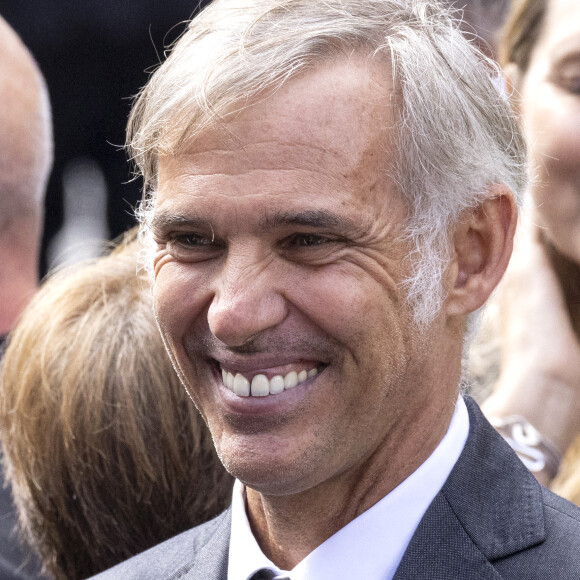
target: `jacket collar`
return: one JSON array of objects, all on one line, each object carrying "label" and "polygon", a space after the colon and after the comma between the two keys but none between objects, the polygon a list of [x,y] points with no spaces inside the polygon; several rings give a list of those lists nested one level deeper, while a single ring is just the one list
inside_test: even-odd
[{"label": "jacket collar", "polygon": [[[407,549],[393,580],[445,580],[471,578],[482,580],[500,580],[500,576],[489,562],[528,548],[543,541],[545,537],[543,509],[540,485],[486,420],[477,406],[470,398],[466,398],[470,421],[470,432],[463,451],[444,486],[425,514]],[[198,553],[193,567],[182,580],[195,580],[201,572],[206,580],[226,580],[229,541],[231,524],[231,513],[229,508],[220,518],[214,532]]]},{"label": "jacket collar", "polygon": [[[231,524],[231,506],[221,515],[216,518],[216,526],[212,534],[202,547],[197,552],[194,564],[186,575],[174,577],[183,580],[197,580],[201,578],[205,580],[227,580],[227,570]],[[173,580],[173,576],[168,580]]]},{"label": "jacket collar", "polygon": [[395,576],[395,580],[448,579],[457,578],[500,579],[490,562],[528,548],[543,541],[545,534],[541,487],[533,476],[515,456],[513,452],[487,421],[477,406],[470,398],[466,398],[470,421],[470,432],[464,450],[441,491],[430,506],[411,541]]}]

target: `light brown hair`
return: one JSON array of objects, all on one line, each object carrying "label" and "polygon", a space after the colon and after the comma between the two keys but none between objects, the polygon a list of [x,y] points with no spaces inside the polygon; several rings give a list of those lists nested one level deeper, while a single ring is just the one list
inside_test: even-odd
[{"label": "light brown hair", "polygon": [[143,275],[136,272],[137,245],[132,241],[115,252],[88,265],[66,269],[52,276],[39,291],[10,337],[1,373],[0,425],[7,479],[11,483],[24,539],[41,557],[45,570],[58,579],[72,579],[88,577],[219,513],[229,502],[231,480],[217,459],[208,431],[172,369],[156,327],[148,285]]},{"label": "light brown hair", "polygon": [[548,0],[513,0],[502,32],[498,50],[498,60],[503,67],[508,63],[513,63],[517,65],[521,72],[526,72],[531,58],[531,54],[540,34],[544,22],[548,4]]}]

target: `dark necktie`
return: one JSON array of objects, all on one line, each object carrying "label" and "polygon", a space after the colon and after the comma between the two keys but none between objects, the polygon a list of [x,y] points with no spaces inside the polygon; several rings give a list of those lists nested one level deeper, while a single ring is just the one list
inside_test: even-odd
[{"label": "dark necktie", "polygon": [[[269,569],[264,568],[255,572],[250,578],[250,580],[271,580],[277,576],[277,573]],[[278,577],[282,580],[283,577]]]}]

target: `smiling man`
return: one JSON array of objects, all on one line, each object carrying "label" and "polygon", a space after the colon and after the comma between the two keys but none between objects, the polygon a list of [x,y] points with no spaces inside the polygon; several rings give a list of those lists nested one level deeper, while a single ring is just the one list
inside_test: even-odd
[{"label": "smiling man", "polygon": [[435,3],[418,0],[217,0],[194,21],[139,96],[130,119],[130,147],[144,178],[147,197],[141,216],[159,326],[179,376],[208,425],[221,460],[237,481],[230,511],[105,573],[104,578],[172,578],[207,579],[290,578],[294,580],[461,578],[571,578],[580,573],[580,514],[573,506],[543,490],[484,419],[474,403],[459,396],[463,340],[469,316],[483,304],[501,278],[510,257],[517,213],[516,200],[525,185],[525,152],[518,129],[491,78],[491,65],[464,40],[454,22]]}]

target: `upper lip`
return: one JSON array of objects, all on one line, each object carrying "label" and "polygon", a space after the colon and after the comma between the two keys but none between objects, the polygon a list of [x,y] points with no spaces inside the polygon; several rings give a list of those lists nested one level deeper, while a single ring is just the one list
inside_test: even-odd
[{"label": "upper lip", "polygon": [[237,356],[225,356],[221,355],[212,357],[213,361],[218,364],[220,368],[232,372],[248,373],[257,374],[261,372],[269,372],[283,366],[290,365],[299,366],[301,363],[312,364],[319,366],[325,363],[312,355],[293,355],[285,354],[254,354],[250,356],[243,357]]}]

